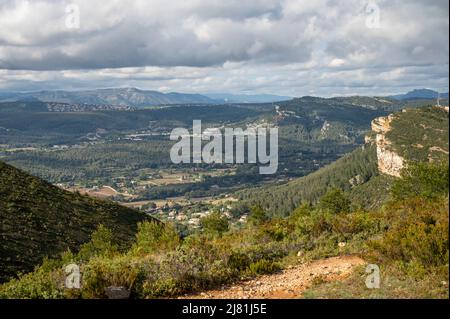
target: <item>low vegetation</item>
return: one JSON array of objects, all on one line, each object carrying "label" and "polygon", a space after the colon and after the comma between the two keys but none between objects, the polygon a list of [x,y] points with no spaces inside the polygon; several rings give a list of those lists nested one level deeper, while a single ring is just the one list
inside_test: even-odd
[{"label": "low vegetation", "polygon": [[[410,188],[410,177],[415,181],[415,192],[401,198],[394,196],[378,210],[366,211],[353,207],[346,192],[332,188],[321,197],[316,205],[304,203],[295,208],[287,218],[275,217],[260,206],[252,207],[247,225],[240,229],[228,227],[219,214],[215,213],[202,220],[203,229],[185,238],[181,239],[170,224],[157,224],[153,222],[143,222],[139,225],[134,245],[127,251],[119,251],[111,241],[111,233],[104,227],[99,227],[92,236],[91,242],[83,245],[78,253],[65,252],[60,259],[47,260],[33,272],[0,286],[0,298],[106,298],[105,288],[112,286],[122,286],[129,289],[132,298],[153,298],[172,297],[219,286],[223,284],[277,271],[290,263],[346,254],[359,254],[368,261],[380,265],[382,272],[382,289],[375,291],[366,288],[359,272],[340,284],[315,281],[315,286],[306,292],[305,297],[423,297],[448,298],[448,287],[441,282],[448,284],[448,264],[449,254],[448,231],[448,183],[429,192],[428,184],[441,185],[442,181],[440,175],[432,175],[432,181],[427,173],[436,169],[436,164],[421,164],[404,170],[402,179],[396,181],[395,188]],[[64,266],[70,263],[79,263],[82,275],[81,289],[64,289]],[[448,177],[448,165],[439,166]]]},{"label": "low vegetation", "polygon": [[401,113],[401,116],[395,116],[391,124],[392,128],[385,136],[392,141],[392,148],[397,151],[400,155],[409,160],[418,161],[426,161],[430,160],[440,161],[448,159],[449,131],[449,119],[448,112],[439,107],[425,107],[417,109],[410,109],[405,112]]}]

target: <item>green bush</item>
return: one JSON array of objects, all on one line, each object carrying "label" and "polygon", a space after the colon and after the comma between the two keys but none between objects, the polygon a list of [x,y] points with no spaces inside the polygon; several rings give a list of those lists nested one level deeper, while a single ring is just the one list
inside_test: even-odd
[{"label": "green bush", "polygon": [[242,271],[246,270],[249,266],[251,262],[251,261],[247,254],[245,254],[241,252],[233,252],[229,257],[227,265],[230,269],[238,271]]},{"label": "green bush", "polygon": [[248,222],[251,224],[256,225],[260,225],[268,221],[269,219],[268,215],[261,206],[257,205],[258,206],[253,206],[250,211],[250,214],[248,218]]},{"label": "green bush", "polygon": [[368,236],[372,234],[376,234],[380,232],[385,226],[383,221],[381,217],[374,213],[360,212],[349,213],[351,214],[341,215],[337,215],[332,221],[332,232],[337,234],[343,237],[343,239],[349,239],[356,235],[364,235]]},{"label": "green bush", "polygon": [[213,246],[207,244],[201,247],[181,246],[175,251],[168,253],[160,262],[158,266],[152,271],[147,273],[147,277],[143,285],[143,296],[152,298],[173,296],[188,292],[207,289],[228,281],[232,278],[232,271],[228,268],[224,259],[220,258],[220,252]]},{"label": "green bush", "polygon": [[333,228],[332,221],[335,216],[328,212],[315,210],[311,212],[311,215],[298,218],[296,223],[295,228],[297,232],[300,236],[315,237],[319,236],[325,232],[331,232]]},{"label": "green bush", "polygon": [[245,249],[242,249],[241,252],[247,255],[251,261],[253,263],[263,259],[270,260],[274,260],[272,261],[278,260],[288,255],[290,250],[292,248],[290,243],[280,242],[270,242],[268,243],[263,243],[251,246]]},{"label": "green bush", "polygon": [[271,240],[277,241],[281,241],[288,237],[288,230],[281,223],[277,223],[277,224],[271,226],[267,228],[264,228],[263,231],[268,234]]},{"label": "green bush", "polygon": [[270,274],[275,272],[279,270],[280,269],[279,265],[274,262],[271,260],[261,259],[249,265],[249,272],[254,275]]},{"label": "green bush", "polygon": [[337,188],[331,188],[325,195],[320,198],[319,203],[319,208],[325,211],[328,211],[334,214],[345,212],[349,212],[351,203],[347,196],[341,189]]},{"label": "green bush", "polygon": [[112,243],[113,241],[113,235],[111,230],[102,225],[99,225],[96,231],[92,232],[91,239],[88,243],[82,245],[78,254],[81,259],[86,261],[96,256],[112,256],[118,252],[118,247]]},{"label": "green bush", "polygon": [[213,212],[213,213],[207,216],[202,218],[200,221],[200,225],[206,234],[212,235],[215,236],[219,236],[223,234],[224,232],[228,231],[229,227],[228,219],[224,216],[222,215],[218,212]]},{"label": "green bush", "polygon": [[447,163],[410,162],[402,171],[400,179],[396,180],[391,189],[391,193],[394,199],[399,200],[414,197],[421,197],[433,199],[443,195],[448,195],[449,191],[449,167]]},{"label": "green bush", "polygon": [[418,266],[429,271],[435,267],[448,265],[449,259],[449,223],[448,196],[433,203],[428,203],[423,199],[411,199],[406,207],[405,204],[402,209],[391,213],[397,215],[390,220],[392,225],[383,237],[383,238],[369,243],[372,255],[376,258],[383,261],[399,262],[405,265],[413,265],[417,270]]},{"label": "green bush", "polygon": [[132,248],[133,253],[138,255],[141,254],[148,254],[161,252],[165,251],[174,250],[180,243],[180,239],[173,225],[169,224],[164,224],[156,222],[151,221],[151,222],[146,221],[138,224],[138,231],[136,235],[136,241]]},{"label": "green bush", "polygon": [[38,267],[34,272],[20,276],[18,279],[14,279],[0,286],[0,299],[55,299],[64,298],[65,294],[64,289],[65,274],[62,268],[57,271],[49,271],[43,267]]},{"label": "green bush", "polygon": [[83,298],[105,298],[105,288],[112,286],[121,286],[131,290],[133,289],[137,278],[143,270],[143,260],[135,260],[128,255],[111,258],[97,257],[90,260],[88,264],[83,267],[82,272],[82,294]]},{"label": "green bush", "polygon": [[297,224],[298,221],[301,220],[306,217],[309,217],[313,208],[309,203],[303,203],[295,209],[290,215],[288,219],[289,223],[294,225]]}]

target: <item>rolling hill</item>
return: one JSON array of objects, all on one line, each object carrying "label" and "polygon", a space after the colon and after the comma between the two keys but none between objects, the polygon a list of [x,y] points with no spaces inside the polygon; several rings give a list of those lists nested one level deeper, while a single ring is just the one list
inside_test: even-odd
[{"label": "rolling hill", "polygon": [[133,239],[139,221],[150,218],[138,212],[113,203],[92,198],[63,190],[4,163],[0,162],[0,207],[1,229],[1,251],[0,282],[14,276],[19,272],[28,272],[41,262],[45,256],[53,257],[68,249],[75,250],[83,243],[88,241],[91,234],[100,223],[111,229],[119,246],[126,247],[128,242]]}]

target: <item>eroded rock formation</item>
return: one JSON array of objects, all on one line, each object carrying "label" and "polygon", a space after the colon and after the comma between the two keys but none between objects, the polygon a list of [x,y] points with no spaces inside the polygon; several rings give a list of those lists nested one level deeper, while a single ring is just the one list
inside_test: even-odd
[{"label": "eroded rock formation", "polygon": [[376,145],[377,151],[378,166],[379,172],[393,176],[399,177],[401,171],[404,166],[404,159],[394,151],[393,151],[391,147],[391,143],[386,137],[387,132],[389,132],[391,128],[390,124],[394,118],[392,114],[386,117],[380,117],[373,120],[371,124],[372,130],[376,135],[374,141]]}]

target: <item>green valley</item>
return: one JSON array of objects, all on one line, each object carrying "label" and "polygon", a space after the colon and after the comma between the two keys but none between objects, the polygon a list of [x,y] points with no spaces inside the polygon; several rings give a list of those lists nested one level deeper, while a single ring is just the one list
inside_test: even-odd
[{"label": "green valley", "polygon": [[[448,272],[448,159],[441,156],[418,156],[404,151],[407,145],[424,145],[431,155],[438,147],[441,153],[448,152],[448,112],[442,108],[428,107],[407,109],[388,117],[370,119],[373,132],[367,132],[366,143],[331,163],[304,177],[298,177],[286,182],[269,181],[265,184],[196,202],[192,199],[183,204],[181,199],[174,198],[171,205],[154,203],[142,205],[144,210],[165,222],[143,221],[137,212],[89,198],[89,205],[102,212],[102,226],[93,233],[90,242],[86,243],[86,235],[76,241],[69,232],[66,240],[82,247],[50,260],[46,260],[32,272],[21,276],[0,286],[0,296],[7,298],[105,298],[108,287],[119,286],[128,291],[132,298],[170,298],[227,286],[230,282],[239,285],[242,279],[252,279],[265,274],[269,275],[297,265],[336,256],[358,256],[368,263],[380,264],[382,268],[382,290],[367,290],[361,280],[362,268],[356,268],[352,275],[336,282],[323,275],[314,278],[308,288],[296,297],[311,298],[328,297],[351,298],[448,298]],[[88,199],[78,194],[70,194],[3,164],[7,176],[13,175],[15,180],[26,180],[26,194],[42,194],[43,185],[51,188],[52,198],[76,199],[78,205],[84,205]],[[82,271],[82,289],[66,289],[61,286],[63,267],[69,262],[80,264]],[[120,233],[117,222],[107,223],[107,212],[111,213],[110,218],[121,218],[122,222],[138,224],[133,241],[131,232],[126,233],[128,248],[118,249],[111,235]],[[85,219],[90,218],[77,205],[69,204],[71,209],[44,199],[39,203],[77,213]],[[6,197],[6,212],[21,211],[12,194]],[[239,175],[239,171],[229,172],[210,178],[224,179]],[[168,171],[154,180],[163,183],[171,179]],[[397,158],[401,158],[400,176],[397,176]],[[53,220],[47,227],[55,227],[55,232],[61,231]],[[89,230],[99,223],[98,219],[92,219]],[[380,130],[380,123],[390,123],[384,130]],[[67,226],[73,223],[72,218],[65,217]],[[25,213],[31,223],[33,219],[32,213]],[[416,128],[424,128],[424,132],[416,134]],[[117,208],[122,214],[114,213]]]}]

